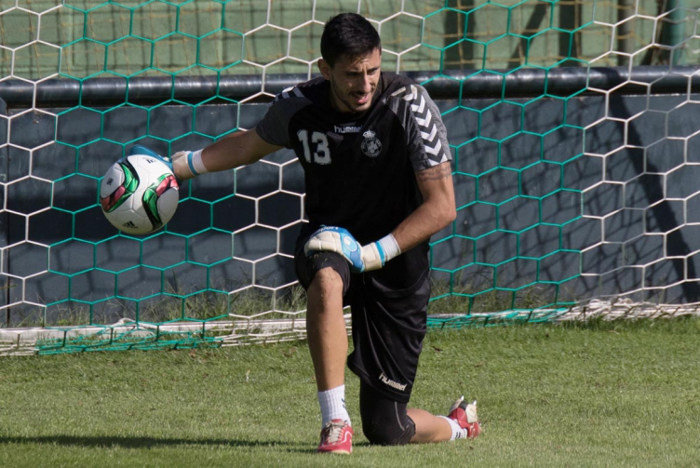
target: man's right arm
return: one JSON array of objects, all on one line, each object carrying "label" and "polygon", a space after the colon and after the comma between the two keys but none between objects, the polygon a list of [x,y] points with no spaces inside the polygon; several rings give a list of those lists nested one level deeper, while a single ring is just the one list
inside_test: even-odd
[{"label": "man's right arm", "polygon": [[282,146],[271,144],[261,138],[255,129],[251,129],[234,133],[206,147],[198,152],[183,151],[173,155],[173,172],[178,180],[186,180],[202,173],[226,170],[255,162],[267,155],[282,148]]}]

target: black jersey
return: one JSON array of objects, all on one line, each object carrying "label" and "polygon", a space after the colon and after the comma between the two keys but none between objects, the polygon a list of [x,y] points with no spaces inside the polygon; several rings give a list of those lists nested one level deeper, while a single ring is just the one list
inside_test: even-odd
[{"label": "black jersey", "polygon": [[329,98],[329,82],[320,76],[279,94],[256,129],[261,138],[270,143],[294,149],[304,169],[306,189],[306,210],[311,226],[328,225],[345,227],[362,243],[373,241],[389,233],[423,201],[413,173],[450,160],[451,155],[439,111],[423,87],[404,76],[382,72],[369,110],[359,115],[336,112],[332,107]]}]

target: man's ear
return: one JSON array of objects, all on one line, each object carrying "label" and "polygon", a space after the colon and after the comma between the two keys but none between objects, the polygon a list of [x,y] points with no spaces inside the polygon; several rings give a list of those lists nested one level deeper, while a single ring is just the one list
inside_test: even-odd
[{"label": "man's ear", "polygon": [[328,80],[330,79],[331,69],[330,65],[323,59],[322,58],[318,60],[318,68],[321,74],[324,78]]}]

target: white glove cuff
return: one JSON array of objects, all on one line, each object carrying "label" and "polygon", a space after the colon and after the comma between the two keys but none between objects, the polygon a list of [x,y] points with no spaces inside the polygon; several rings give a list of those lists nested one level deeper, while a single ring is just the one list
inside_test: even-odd
[{"label": "white glove cuff", "polygon": [[384,263],[392,259],[401,254],[400,248],[394,236],[390,233],[377,241],[384,253]]},{"label": "white glove cuff", "polygon": [[209,172],[202,162],[202,154],[203,150],[201,148],[200,150],[189,152],[187,156],[187,163],[190,170],[195,176]]}]

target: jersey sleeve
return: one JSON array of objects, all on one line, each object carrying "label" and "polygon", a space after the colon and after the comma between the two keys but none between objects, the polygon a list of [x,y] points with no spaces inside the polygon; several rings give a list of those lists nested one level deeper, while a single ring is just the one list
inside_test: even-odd
[{"label": "jersey sleeve", "polygon": [[421,171],[448,161],[452,159],[448,141],[446,129],[442,121],[440,111],[423,87],[417,84],[409,84],[392,93],[392,106],[404,129],[411,162],[415,171]]},{"label": "jersey sleeve", "polygon": [[289,133],[289,123],[294,114],[310,102],[297,87],[293,87],[286,90],[279,94],[271,104],[261,121],[256,125],[255,130],[262,139],[271,144],[290,148]]}]

